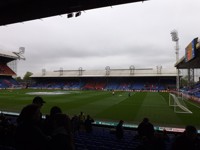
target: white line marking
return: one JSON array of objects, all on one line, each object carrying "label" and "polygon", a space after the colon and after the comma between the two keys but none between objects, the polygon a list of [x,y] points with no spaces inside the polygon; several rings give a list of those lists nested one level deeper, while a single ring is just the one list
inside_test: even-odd
[{"label": "white line marking", "polygon": [[200,108],[198,105],[192,104],[194,103],[187,101],[189,100],[183,100],[194,106],[198,108]]}]

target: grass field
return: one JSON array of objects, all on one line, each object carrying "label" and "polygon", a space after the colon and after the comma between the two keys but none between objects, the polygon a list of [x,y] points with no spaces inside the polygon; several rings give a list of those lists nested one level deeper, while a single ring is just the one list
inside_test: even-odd
[{"label": "grass field", "polygon": [[[42,109],[42,114],[49,114],[50,108],[53,106],[59,106],[66,113],[71,116],[78,114],[82,111],[86,114],[90,114],[95,120],[112,121],[118,121],[122,119],[127,123],[138,124],[144,117],[148,117],[154,125],[173,127],[185,127],[185,125],[195,125],[200,130],[200,104],[195,103],[190,101],[185,101],[185,103],[189,109],[194,113],[190,114],[179,114],[174,112],[173,107],[169,107],[168,102],[169,97],[168,93],[146,92],[132,92],[130,97],[128,97],[128,92],[121,91],[115,93],[114,97],[111,92],[107,91],[66,91],[66,94],[60,95],[41,95],[46,102]],[[0,111],[19,112],[26,105],[31,103],[35,95],[29,95],[26,93],[33,92],[52,92],[56,90],[0,90]]]}]

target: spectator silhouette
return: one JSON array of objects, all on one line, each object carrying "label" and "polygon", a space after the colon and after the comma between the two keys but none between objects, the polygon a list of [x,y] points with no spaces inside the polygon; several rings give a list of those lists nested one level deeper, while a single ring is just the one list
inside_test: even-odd
[{"label": "spectator silhouette", "polygon": [[57,106],[53,106],[50,111],[50,117],[52,117],[57,114],[59,113],[63,113],[62,112],[61,108]]},{"label": "spectator silhouette", "polygon": [[200,141],[198,137],[197,136],[197,131],[195,127],[190,125],[189,125],[187,126],[186,126],[185,130],[182,135],[176,137],[173,143],[172,144],[172,150],[200,150]]},{"label": "spectator silhouette", "polygon": [[47,145],[47,143],[50,139],[50,137],[46,136],[39,127],[38,125],[38,121],[40,121],[40,108],[39,106],[34,104],[30,104],[30,105],[25,106],[22,110],[18,118],[18,124],[15,135],[15,142],[16,150],[45,150]]},{"label": "spectator silhouette", "polygon": [[79,129],[83,130],[84,129],[85,117],[84,113],[82,112],[81,111],[79,117],[78,115],[79,119]]},{"label": "spectator silhouette", "polygon": [[63,113],[62,112],[61,108],[57,106],[53,106],[50,110],[50,115],[46,115],[46,118],[44,122],[44,130],[47,135],[51,135],[54,128],[53,124],[54,124],[55,115],[59,113]]},{"label": "spectator silhouette", "polygon": [[72,140],[71,123],[70,119],[66,114],[56,113],[54,117],[54,127],[55,127],[53,132],[52,133],[52,140],[50,141],[49,150],[73,150],[75,149],[73,139]]},{"label": "spectator silhouette", "polygon": [[[15,127],[16,128],[14,124],[8,116],[6,116],[2,113],[0,113],[0,145],[9,146],[13,146],[13,136],[15,131]],[[1,150],[1,146],[0,149]]]},{"label": "spectator silhouette", "polygon": [[[33,97],[35,98],[33,99],[32,104],[38,105],[40,108],[41,109],[44,103],[46,103],[43,99],[43,98],[39,96],[35,96],[37,97]],[[42,114],[40,111],[40,121],[38,121],[38,124],[40,128],[44,131],[45,130],[44,127],[44,120],[42,118]]]},{"label": "spectator silhouette", "polygon": [[154,131],[154,126],[150,123],[148,118],[144,118],[143,120],[139,125],[137,129],[138,129],[138,134],[140,138],[146,138],[151,139],[154,135],[155,129]]},{"label": "spectator silhouette", "polygon": [[85,128],[87,133],[91,133],[93,129],[92,128],[92,124],[94,121],[94,119],[89,116],[91,115],[87,115],[87,117],[85,121]]},{"label": "spectator silhouette", "polygon": [[35,96],[32,102],[32,103],[37,105],[41,107],[42,107],[44,103],[46,103],[43,99],[42,97],[38,96],[36,96],[36,98]]},{"label": "spectator silhouette", "polygon": [[116,127],[116,136],[118,139],[122,139],[124,135],[124,131],[123,126],[124,121],[122,120],[121,119]]},{"label": "spectator silhouette", "polygon": [[73,133],[76,133],[74,132],[79,131],[79,117],[76,115],[74,115],[71,120],[72,128]]},{"label": "spectator silhouette", "polygon": [[155,132],[154,137],[150,140],[145,142],[148,142],[143,144],[146,144],[146,149],[152,148],[150,149],[155,150],[166,150],[166,141],[167,143],[169,139],[168,139],[169,137],[167,136],[165,131],[162,132],[164,133]]}]

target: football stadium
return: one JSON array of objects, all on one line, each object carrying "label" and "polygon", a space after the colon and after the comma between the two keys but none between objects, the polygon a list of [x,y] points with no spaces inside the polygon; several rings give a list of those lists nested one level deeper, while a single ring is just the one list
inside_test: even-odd
[{"label": "football stadium", "polygon": [[[10,116],[18,116],[22,108],[31,103],[35,96],[40,96],[46,101],[41,111],[45,119],[45,114],[49,114],[50,109],[54,106],[57,106],[63,110],[63,112],[72,117],[82,112],[86,114],[90,114],[95,121],[92,125],[101,126],[115,127],[120,119],[124,121],[124,127],[131,129],[136,129],[141,121],[145,117],[149,118],[157,131],[161,131],[165,130],[169,132],[183,132],[186,125],[191,124],[200,129],[200,123],[199,84],[198,82],[194,85],[180,89],[178,92],[176,88],[177,78],[176,70],[172,71],[158,67],[156,69],[150,68],[140,68],[138,69],[131,66],[127,69],[112,69],[108,66],[103,70],[84,70],[80,68],[77,70],[63,70],[47,71],[43,69],[40,73],[36,73],[31,76],[31,83],[23,85],[19,83],[13,78],[16,74],[13,70],[15,70],[15,61],[21,57],[19,54],[9,52],[1,51],[0,55],[1,59],[0,66],[0,85],[1,91],[0,100],[1,98],[0,105],[1,113]],[[198,65],[200,49],[197,47],[195,54],[198,54],[193,58],[187,58],[192,60],[185,62],[184,57],[176,64],[176,67],[181,69],[193,66],[199,67]],[[198,43],[192,45],[198,46]]]},{"label": "football stadium", "polygon": [[[181,59],[177,59],[174,65],[174,70],[165,68],[158,66],[150,68],[137,68],[132,65],[126,68],[114,69],[107,65],[104,70],[86,70],[81,67],[74,70],[66,70],[62,68],[58,70],[49,70],[43,69],[30,76],[31,80],[28,82],[18,82],[15,78],[17,75],[16,68],[18,60],[25,59],[24,55],[24,47],[20,48],[19,52],[13,52],[0,50],[0,110],[1,114],[0,123],[0,149],[6,150],[31,149],[37,149],[37,142],[40,137],[29,138],[36,141],[36,146],[31,147],[31,141],[29,144],[29,139],[24,140],[22,145],[17,145],[22,141],[14,139],[16,135],[21,139],[20,133],[23,136],[32,134],[31,132],[27,134],[30,130],[37,133],[39,129],[27,128],[26,124],[22,121],[25,118],[30,121],[30,116],[31,111],[23,112],[27,106],[34,106],[33,99],[37,97],[42,98],[42,106],[36,108],[40,110],[41,119],[44,123],[42,127],[37,124],[45,134],[50,132],[49,130],[63,124],[63,114],[72,120],[67,127],[65,119],[65,126],[69,131],[69,126],[73,128],[73,141],[68,140],[69,135],[64,139],[54,139],[54,131],[51,131],[50,147],[46,148],[42,147],[41,150],[52,149],[56,149],[61,150],[60,144],[66,149],[89,150],[106,150],[110,149],[117,150],[130,150],[134,149],[139,150],[147,149],[170,150],[174,137],[179,134],[185,131],[185,127],[189,125],[196,127],[198,133],[200,133],[200,82],[195,80],[194,70],[200,68],[200,46],[198,38],[194,38],[185,49],[185,54]],[[27,15],[21,18],[17,18],[13,15],[10,19],[6,19],[1,14],[0,17],[6,20],[0,21],[1,25],[30,20],[37,18],[55,15],[55,13],[64,13],[64,9],[55,10],[48,13]],[[153,140],[147,136],[145,141],[144,137],[137,137],[140,124],[145,117],[154,125],[155,137]],[[76,131],[73,125],[72,119],[83,113],[86,117],[88,115],[92,118],[91,125],[94,129],[89,131],[80,124]],[[88,1],[79,8],[76,3],[70,3],[70,6],[66,13],[74,12],[78,8],[83,10],[102,7],[109,6],[106,2],[94,2]],[[54,118],[52,124],[48,124],[50,111],[55,106],[62,110],[62,115]],[[183,76],[180,70],[186,70],[188,78],[187,85],[183,87],[180,83]],[[117,127],[123,121],[123,138],[117,135]],[[127,0],[126,2],[116,1],[111,1],[113,5],[127,3],[136,1]],[[177,43],[176,31],[172,31],[172,40]],[[166,141],[160,145],[159,140]],[[67,146],[61,143],[66,140]],[[42,139],[40,145],[45,145]],[[163,140],[164,134],[168,139]],[[40,8],[38,11],[43,12]],[[8,132],[14,130],[15,132]]]}]

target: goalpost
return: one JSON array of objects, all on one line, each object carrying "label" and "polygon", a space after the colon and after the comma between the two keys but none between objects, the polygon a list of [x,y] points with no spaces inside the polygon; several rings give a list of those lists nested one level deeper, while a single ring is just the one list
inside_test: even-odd
[{"label": "goalpost", "polygon": [[189,110],[186,105],[184,101],[183,97],[177,97],[176,95],[169,93],[169,106],[172,106],[174,108],[174,112],[177,113],[185,113],[192,114],[192,111]]}]

